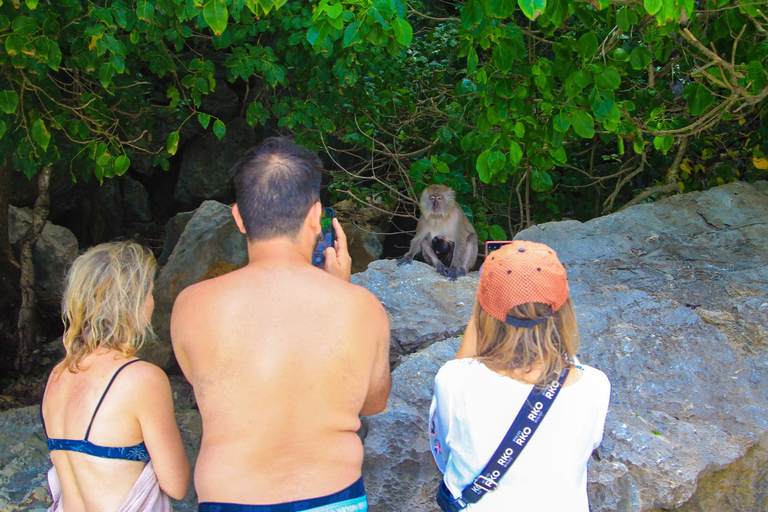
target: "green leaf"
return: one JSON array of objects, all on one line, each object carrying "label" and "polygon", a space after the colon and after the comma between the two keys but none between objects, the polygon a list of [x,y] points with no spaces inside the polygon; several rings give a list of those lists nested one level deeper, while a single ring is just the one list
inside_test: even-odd
[{"label": "green leaf", "polygon": [[337,18],[341,15],[344,10],[342,3],[338,3],[326,7],[325,12],[329,18],[333,19]]},{"label": "green leaf", "polygon": [[549,147],[548,152],[555,162],[561,165],[567,164],[567,155],[564,146],[560,146],[556,148]]},{"label": "green leaf", "polygon": [[348,47],[353,44],[360,42],[360,35],[361,21],[355,21],[347,26],[344,32],[343,43],[343,47]]},{"label": "green leaf", "polygon": [[501,72],[509,72],[512,68],[514,64],[514,52],[512,45],[509,41],[500,41],[494,48],[492,56],[494,62]]},{"label": "green leaf", "polygon": [[171,156],[175,155],[178,150],[179,138],[179,131],[175,131],[170,133],[167,140],[167,151]]},{"label": "green leaf", "polygon": [[4,113],[9,114],[13,114],[16,110],[19,101],[19,97],[17,92],[13,90],[5,90],[0,92],[0,108]]},{"label": "green leaf", "polygon": [[534,170],[531,174],[531,187],[534,191],[539,192],[545,192],[551,190],[553,187],[553,181],[551,177],[548,172],[544,171]]},{"label": "green leaf", "polygon": [[122,175],[126,172],[130,165],[130,158],[126,155],[121,155],[115,159],[114,166],[116,175]]},{"label": "green leaf", "polygon": [[598,47],[598,43],[597,38],[594,32],[590,31],[581,36],[577,42],[577,49],[583,60],[591,59],[597,53]]},{"label": "green leaf", "polygon": [[685,86],[682,94],[688,105],[689,113],[693,116],[697,116],[705,112],[715,101],[714,95],[705,87],[698,83],[692,83]]},{"label": "green leaf", "polygon": [[587,112],[579,110],[573,113],[572,118],[572,126],[576,134],[583,138],[589,139],[593,138],[595,133],[593,117]]},{"label": "green leaf", "polygon": [[535,20],[539,15],[543,13],[546,7],[547,0],[519,0],[518,2],[524,15],[531,20]]},{"label": "green leaf", "polygon": [[553,119],[553,126],[556,131],[560,133],[566,133],[571,125],[571,117],[567,112],[562,112],[556,115]]},{"label": "green leaf", "polygon": [[509,159],[510,163],[513,167],[517,167],[522,159],[523,153],[521,146],[515,141],[511,141],[509,151]]},{"label": "green leaf", "polygon": [[392,22],[392,26],[394,31],[397,42],[404,46],[408,46],[412,40],[413,34],[413,30],[411,26],[408,21],[402,18],[395,18]]},{"label": "green leaf", "polygon": [[633,149],[637,155],[642,153],[643,149],[646,144],[642,137],[638,136],[634,138],[633,143]]},{"label": "green leaf", "polygon": [[34,19],[27,17],[23,16],[19,16],[14,18],[12,24],[12,28],[16,36],[25,39],[27,38],[38,29],[38,23]]},{"label": "green leaf", "polygon": [[148,22],[152,22],[154,18],[154,12],[155,6],[147,0],[139,0],[136,7],[137,15],[138,19],[144,21]]},{"label": "green leaf", "polygon": [[221,120],[217,119],[214,123],[213,127],[213,131],[214,133],[218,138],[220,140],[223,138],[226,132],[226,126]]},{"label": "green leaf", "polygon": [[597,87],[607,90],[615,90],[619,88],[621,84],[621,76],[616,68],[612,66],[604,66],[606,67],[596,68],[594,75],[594,82]]},{"label": "green leaf", "polygon": [[199,113],[198,116],[198,120],[201,125],[204,129],[207,129],[209,125],[211,117],[209,114],[203,113]]},{"label": "green leaf", "polygon": [[495,240],[502,241],[507,239],[506,233],[504,229],[500,225],[494,224],[488,228],[488,233],[491,240]]},{"label": "green leaf", "polygon": [[5,122],[1,120],[0,121],[0,140],[1,140],[6,132],[7,128],[7,126]]},{"label": "green leaf", "polygon": [[650,50],[644,46],[638,46],[630,53],[630,63],[635,70],[642,70],[646,68],[650,63],[652,59],[652,55]]},{"label": "green leaf", "polygon": [[467,58],[467,72],[470,73],[475,69],[478,63],[478,56],[475,48],[473,46],[469,51]]},{"label": "green leaf", "polygon": [[661,9],[662,5],[662,0],[643,0],[643,4],[645,9],[649,14],[654,15]]},{"label": "green leaf", "polygon": [[227,27],[228,17],[228,12],[225,0],[206,0],[203,9],[203,17],[215,35],[221,35]]},{"label": "green leaf", "polygon": [[670,136],[655,136],[653,142],[653,144],[656,149],[661,151],[665,154],[667,153],[674,143],[674,137]]},{"label": "green leaf", "polygon": [[511,17],[514,13],[516,5],[516,0],[490,0],[490,12],[492,13],[493,17],[501,19]]},{"label": "green leaf", "polygon": [[25,0],[26,6],[31,10],[35,10],[37,7],[39,3],[39,0]]},{"label": "green leaf", "polygon": [[46,127],[42,119],[39,119],[33,124],[32,133],[33,138],[38,145],[43,148],[44,151],[47,151],[50,142],[51,136]]}]

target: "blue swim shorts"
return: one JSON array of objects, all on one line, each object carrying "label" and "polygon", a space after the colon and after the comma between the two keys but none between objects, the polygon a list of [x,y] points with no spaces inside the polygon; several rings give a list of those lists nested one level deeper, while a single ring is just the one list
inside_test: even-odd
[{"label": "blue swim shorts", "polygon": [[255,505],[228,503],[202,502],[198,504],[198,512],[322,512],[363,512],[369,510],[362,477],[357,481],[341,491],[327,496],[271,505]]}]

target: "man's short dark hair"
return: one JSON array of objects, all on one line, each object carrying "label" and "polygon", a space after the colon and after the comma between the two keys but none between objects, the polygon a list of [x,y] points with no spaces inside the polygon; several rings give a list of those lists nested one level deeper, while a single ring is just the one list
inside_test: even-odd
[{"label": "man's short dark hair", "polygon": [[247,151],[244,155],[233,167],[236,200],[249,242],[265,240],[281,236],[296,237],[311,206],[318,201],[321,181],[322,163],[315,153],[285,137],[273,137],[265,140],[259,145]]}]

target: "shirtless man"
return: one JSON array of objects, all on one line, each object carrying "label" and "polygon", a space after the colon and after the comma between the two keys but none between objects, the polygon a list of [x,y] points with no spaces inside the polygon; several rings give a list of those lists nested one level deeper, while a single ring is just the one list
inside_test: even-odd
[{"label": "shirtless man", "polygon": [[321,232],[321,163],[316,155],[286,139],[274,138],[247,152],[235,167],[236,204],[231,211],[240,231],[247,235],[249,263],[243,268],[186,288],[176,299],[171,320],[172,345],[181,368],[194,389],[203,424],[203,436],[194,476],[200,511],[238,511],[250,505],[298,505],[290,510],[356,511],[368,509],[362,479],[363,446],[359,437],[360,415],[376,414],[385,408],[391,385],[389,365],[389,321],[381,304],[368,290],[350,283],[351,262],[345,235],[336,218],[333,223],[338,243],[325,251],[325,270],[311,266],[312,253]]}]

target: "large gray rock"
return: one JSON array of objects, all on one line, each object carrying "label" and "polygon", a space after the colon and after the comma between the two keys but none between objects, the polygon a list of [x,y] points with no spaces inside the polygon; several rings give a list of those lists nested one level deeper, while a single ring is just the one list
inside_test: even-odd
[{"label": "large gray rock", "polygon": [[[603,444],[595,453],[589,469],[589,491],[592,511],[640,511],[656,509],[765,511],[767,499],[764,485],[768,477],[768,410],[768,369],[766,363],[768,332],[768,196],[765,183],[753,185],[738,183],[705,192],[676,197],[584,223],[572,222],[549,223],[520,232],[516,238],[545,242],[555,248],[567,268],[581,333],[580,359],[605,371],[614,387]],[[380,469],[372,484],[399,510],[435,510],[431,503],[422,505],[424,493],[434,488],[434,477],[421,465],[430,463],[426,443],[426,393],[437,363],[450,357],[453,346],[447,353],[426,351],[406,357],[394,376],[417,387],[406,400],[396,385],[388,410],[372,419],[366,442],[367,465],[397,468],[394,472]],[[376,292],[386,297],[386,289],[414,276],[405,276],[399,268],[390,274],[377,276]],[[407,308],[403,308],[402,324],[408,325]]]},{"label": "large gray rock", "polygon": [[453,338],[432,345],[421,351],[404,358],[403,363],[394,370],[392,376],[392,389],[385,412],[371,417],[367,421],[368,431],[365,441],[365,455],[363,473],[371,512],[404,511],[432,511],[438,509],[434,504],[434,494],[441,477],[432,457],[427,434],[428,414],[434,386],[434,377],[441,365],[454,357],[459,345],[459,339]]},{"label": "large gray rock", "polygon": [[416,260],[412,264],[398,267],[395,260],[379,260],[371,263],[367,271],[352,275],[352,282],[368,289],[377,296],[384,306],[390,318],[391,338],[391,360],[396,363],[401,356],[422,349],[433,343],[462,333],[468,322],[472,312],[478,280],[478,272],[472,272],[453,282],[435,272],[434,268]]},{"label": "large gray rock", "polygon": [[159,341],[141,350],[143,357],[163,367],[172,365],[170,341],[170,316],[175,298],[185,287],[203,280],[218,276],[241,267],[247,263],[247,250],[245,237],[239,231],[231,215],[231,208],[214,201],[206,201],[196,211],[185,227],[167,263],[162,269],[155,285],[154,297],[156,306],[153,316],[153,325]]},{"label": "large gray rock", "polygon": [[[44,294],[55,303],[59,302],[63,291],[64,279],[67,271],[78,254],[78,242],[72,232],[63,227],[55,225],[48,221],[45,226],[33,249],[36,278],[36,286],[38,293]],[[22,240],[32,223],[32,211],[27,208],[17,208],[9,205],[9,238],[18,258],[21,248]]]}]

